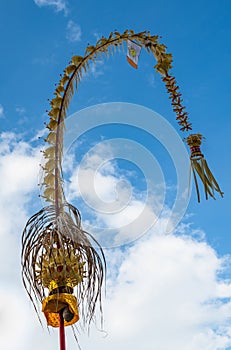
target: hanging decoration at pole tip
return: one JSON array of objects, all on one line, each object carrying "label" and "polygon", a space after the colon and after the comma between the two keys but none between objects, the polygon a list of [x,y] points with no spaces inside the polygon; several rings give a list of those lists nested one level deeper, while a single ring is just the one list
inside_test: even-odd
[{"label": "hanging decoration at pole tip", "polygon": [[[103,250],[93,236],[82,228],[80,214],[77,208],[67,202],[63,188],[64,179],[62,170],[63,144],[66,116],[70,101],[82,78],[88,71],[90,63],[94,63],[104,55],[110,55],[122,47],[124,42],[127,44],[127,60],[132,67],[138,68],[138,62],[142,48],[153,55],[156,61],[154,68],[159,73],[166,87],[176,119],[181,131],[187,133],[192,131],[192,126],[185,108],[175,77],[169,73],[172,68],[172,55],[166,51],[166,46],[159,42],[159,37],[147,31],[136,33],[132,30],[127,30],[122,34],[117,31],[110,33],[108,37],[101,37],[95,45],[87,45],[84,56],[74,55],[69,64],[61,75],[60,80],[56,85],[53,99],[49,100],[50,108],[48,114],[50,119],[46,126],[48,134],[45,140],[47,146],[43,152],[45,163],[42,167],[43,173],[43,179],[41,184],[42,196],[48,204],[28,220],[22,235],[22,250],[21,257],[23,282],[41,323],[40,309],[42,309],[48,325],[60,328],[60,342],[61,350],[65,350],[64,327],[75,324],[80,319],[84,325],[89,325],[95,318],[97,308],[102,314],[102,303],[101,299],[103,282],[105,276],[106,264]],[[200,149],[202,139],[202,135],[193,133],[186,136],[186,140],[190,150],[191,167],[197,191],[198,201],[200,200],[198,176],[204,187],[206,199],[210,196],[214,198],[215,191],[223,195]]]},{"label": "hanging decoration at pole tip", "polygon": [[200,134],[190,134],[186,139],[187,144],[190,148],[190,155],[191,167],[196,187],[197,196],[198,198],[198,202],[200,202],[200,195],[198,186],[197,175],[198,175],[202,182],[204,186],[204,188],[206,199],[210,196],[215,199],[214,191],[217,191],[223,198],[223,192],[221,191],[219,186],[207,164],[206,160],[205,160],[200,148],[202,142],[203,136]]}]

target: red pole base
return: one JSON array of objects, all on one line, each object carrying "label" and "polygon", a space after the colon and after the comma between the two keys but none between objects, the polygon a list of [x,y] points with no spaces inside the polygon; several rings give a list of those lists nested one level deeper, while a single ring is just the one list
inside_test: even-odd
[{"label": "red pole base", "polygon": [[64,321],[63,314],[61,310],[59,313],[59,327],[60,343],[60,350],[66,350],[65,340],[65,336]]}]

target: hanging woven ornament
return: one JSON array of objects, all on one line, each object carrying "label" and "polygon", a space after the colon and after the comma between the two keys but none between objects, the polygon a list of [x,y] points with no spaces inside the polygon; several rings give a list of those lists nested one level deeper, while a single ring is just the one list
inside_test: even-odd
[{"label": "hanging woven ornament", "polygon": [[210,196],[215,199],[214,191],[217,191],[223,198],[223,193],[220,188],[211,171],[208,166],[208,165],[200,148],[202,142],[203,136],[199,134],[192,134],[187,137],[186,140],[187,143],[190,148],[190,155],[191,167],[195,183],[198,200],[200,203],[200,195],[199,188],[197,180],[197,174],[202,181],[204,188],[206,199]]},{"label": "hanging woven ornament", "polygon": [[[59,213],[53,205],[45,207],[29,219],[24,230],[22,238],[22,275],[24,285],[40,319],[37,303],[42,304],[42,310],[46,319],[48,326],[60,328],[60,338],[61,350],[65,350],[65,338],[64,327],[73,325],[80,319],[82,319],[82,325],[89,325],[94,319],[97,304],[99,305],[99,309],[102,313],[101,298],[101,291],[106,265],[104,254],[102,249],[93,236],[83,230],[81,226],[81,218],[77,209],[69,203],[65,203],[64,205],[59,207]],[[72,332],[76,333],[74,327]]]}]

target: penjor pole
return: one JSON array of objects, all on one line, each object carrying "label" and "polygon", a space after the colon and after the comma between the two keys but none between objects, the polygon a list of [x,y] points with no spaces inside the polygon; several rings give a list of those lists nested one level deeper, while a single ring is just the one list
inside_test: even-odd
[{"label": "penjor pole", "polygon": [[[41,322],[37,302],[41,303],[48,326],[59,328],[60,336],[60,350],[65,350],[65,336],[64,327],[75,324],[79,319],[78,304],[81,309],[80,313],[83,317],[84,323],[89,326],[94,319],[97,303],[102,313],[101,294],[106,268],[106,262],[103,249],[93,236],[82,228],[80,213],[78,209],[66,200],[64,193],[62,163],[64,148],[63,140],[65,128],[65,120],[69,104],[75,88],[77,89],[82,77],[87,70],[90,62],[95,63],[97,57],[101,58],[102,54],[110,55],[109,46],[119,47],[125,42],[134,44],[128,51],[129,57],[138,58],[141,46],[152,53],[157,61],[154,69],[162,75],[162,79],[166,86],[176,118],[182,132],[191,132],[192,126],[188,118],[175,77],[168,73],[172,67],[172,55],[166,52],[166,46],[158,42],[158,35],[151,36],[150,32],[136,33],[132,30],[127,30],[123,33],[111,32],[108,38],[104,37],[98,40],[95,46],[87,46],[84,56],[73,56],[70,63],[65,69],[55,90],[55,97],[50,101],[49,122],[46,126],[49,132],[45,140],[47,147],[43,152],[45,163],[42,167],[44,173],[41,185],[43,192],[42,196],[49,204],[41,209],[28,220],[24,229],[22,237],[22,249],[21,258],[23,283],[30,299]],[[215,192],[223,195],[200,149],[203,136],[197,133],[186,136],[187,143],[190,148],[190,154],[191,166],[195,182],[199,202],[200,200],[199,188],[197,178],[201,180],[204,186],[206,200],[210,196],[215,198]]]}]

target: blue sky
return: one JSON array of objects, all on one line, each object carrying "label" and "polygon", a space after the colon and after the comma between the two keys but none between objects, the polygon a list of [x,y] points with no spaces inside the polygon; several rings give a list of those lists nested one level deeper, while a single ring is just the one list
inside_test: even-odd
[{"label": "blue sky", "polygon": [[[229,256],[231,247],[229,206],[231,198],[230,175],[230,120],[229,116],[230,86],[230,22],[231,6],[228,1],[158,1],[128,2],[119,1],[112,3],[103,1],[29,0],[14,1],[2,0],[0,6],[0,39],[1,45],[0,68],[0,133],[1,213],[0,217],[1,237],[1,261],[8,267],[1,271],[1,297],[15,298],[15,311],[22,312],[18,300],[27,308],[24,318],[31,317],[32,326],[27,329],[22,325],[16,334],[24,340],[24,350],[32,348],[34,337],[53,349],[57,348],[57,333],[50,337],[41,331],[21,285],[20,276],[20,236],[26,220],[43,204],[38,197],[39,166],[42,156],[40,152],[45,143],[36,136],[43,135],[44,123],[48,121],[47,110],[60,75],[73,55],[83,55],[88,43],[93,44],[103,35],[108,36],[111,31],[130,29],[137,31],[149,30],[153,34],[157,34],[173,55],[173,74],[177,79],[194,131],[202,133],[207,140],[201,148],[224,193],[224,198],[204,200],[198,205],[194,189],[185,215],[174,237],[161,236],[166,219],[170,214],[176,191],[176,174],[171,157],[157,140],[130,125],[97,125],[77,140],[65,158],[64,166],[67,181],[66,190],[69,197],[81,210],[84,224],[119,227],[115,224],[126,225],[126,218],[132,220],[139,211],[145,198],[145,175],[129,161],[130,152],[124,156],[125,160],[118,160],[111,140],[120,138],[132,140],[142,145],[157,159],[164,175],[167,193],[163,216],[156,227],[140,240],[122,249],[107,250],[109,269],[105,327],[109,335],[105,341],[95,332],[92,340],[82,337],[81,348],[89,348],[93,340],[98,348],[132,346],[135,350],[142,345],[145,350],[152,349],[151,342],[160,350],[171,349],[164,335],[168,334],[172,341],[171,350],[200,349],[231,349],[230,303],[231,287],[229,282],[231,262]],[[154,59],[142,50],[137,71],[126,62],[126,52],[119,52],[109,58],[102,59],[90,68],[89,73],[82,81],[70,105],[70,115],[85,108],[102,103],[119,102],[141,105],[158,113],[169,122],[181,138],[185,136],[179,130],[163,83],[154,70]],[[127,182],[135,193],[125,211],[114,217],[92,212],[88,210],[79,192],[76,171],[85,155],[89,155],[82,163],[83,176],[91,178],[96,155],[103,166],[96,178],[96,188],[101,199],[107,202],[113,199],[115,186],[121,184],[121,192],[126,200]],[[120,323],[110,316],[130,293],[134,293],[134,297],[125,309]],[[5,350],[16,349],[14,340],[9,339],[12,329],[8,317],[4,330]],[[146,268],[153,277],[144,289],[145,281],[141,273]],[[154,310],[159,310],[159,318],[151,317],[148,311],[148,303]],[[146,264],[137,257],[138,252],[146,254],[151,262]],[[82,194],[94,204],[94,199],[86,188],[82,188]],[[158,333],[154,340],[148,322],[155,324]],[[136,311],[143,316],[140,327],[134,320]],[[173,290],[173,301],[163,286]],[[132,280],[137,294],[128,285],[127,280]],[[141,267],[130,268],[135,261],[139,261]],[[188,300],[180,291],[185,287]],[[187,318],[184,314],[192,312],[192,319]],[[171,331],[172,322],[176,324],[173,335]],[[149,265],[160,267],[149,271]],[[182,308],[183,312],[176,317],[176,312]],[[2,304],[1,312],[5,315],[6,311]],[[136,333],[140,340],[133,340]],[[106,158],[113,160],[104,164]],[[159,274],[162,266],[162,280]],[[146,297],[146,304],[140,297]],[[174,302],[176,309],[170,309]]]}]

